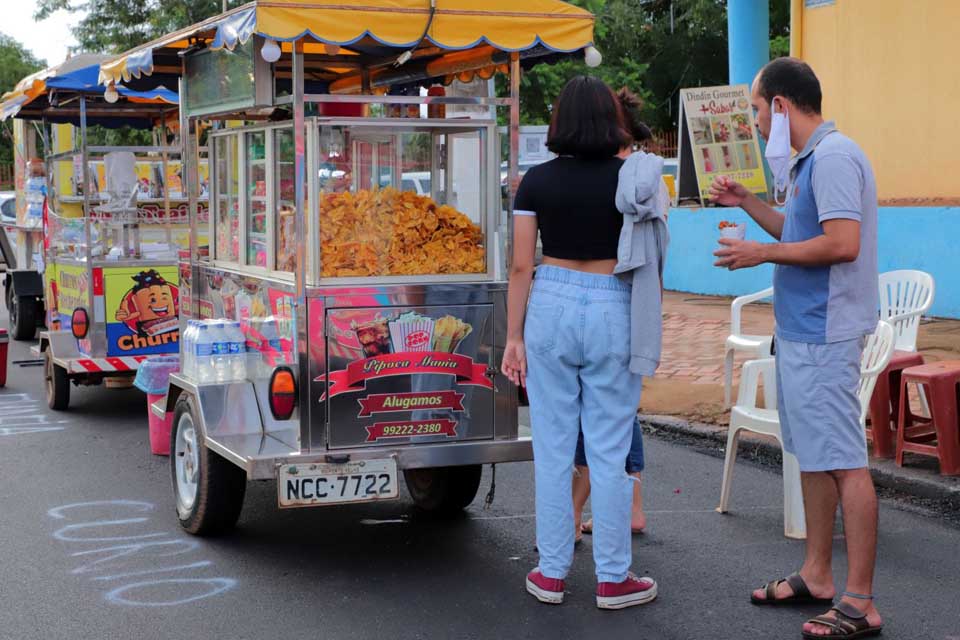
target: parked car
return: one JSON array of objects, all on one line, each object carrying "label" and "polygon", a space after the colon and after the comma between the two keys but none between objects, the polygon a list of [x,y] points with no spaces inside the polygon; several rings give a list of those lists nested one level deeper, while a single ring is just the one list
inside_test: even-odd
[{"label": "parked car", "polygon": [[15,224],[16,220],[16,196],[15,192],[9,191],[0,192],[0,221],[5,224]]}]

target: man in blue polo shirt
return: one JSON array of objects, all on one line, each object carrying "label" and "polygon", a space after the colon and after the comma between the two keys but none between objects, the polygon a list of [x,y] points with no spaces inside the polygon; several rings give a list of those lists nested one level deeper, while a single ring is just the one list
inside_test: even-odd
[{"label": "man in blue polo shirt", "polygon": [[803,627],[804,638],[878,635],[882,622],[873,602],[872,588],[877,536],[877,499],[867,464],[866,444],[859,419],[860,411],[857,389],[865,337],[876,329],[879,303],[877,263],[877,192],[871,165],[860,148],[821,116],[821,85],[809,65],[795,58],[780,58],[763,67],[754,83],[752,100],[760,133],[767,141],[767,155],[785,212],[779,212],[730,179],[718,178],[711,188],[711,199],[720,205],[741,207],[778,242],[722,240],[716,266],[737,269],[775,263],[774,287],[775,337],[780,422],[785,449],[796,456],[800,464],[807,528],[806,559],[798,573],[772,582],[751,594],[755,605],[830,603],[836,594],[831,570],[833,527],[838,500],[842,505],[848,556],[848,579],[841,599],[824,615],[807,621]]}]

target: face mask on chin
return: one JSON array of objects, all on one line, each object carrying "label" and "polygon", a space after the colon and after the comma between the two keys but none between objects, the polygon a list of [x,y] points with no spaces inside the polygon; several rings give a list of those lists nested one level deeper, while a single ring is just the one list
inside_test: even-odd
[{"label": "face mask on chin", "polygon": [[[776,113],[773,101],[771,107],[771,121],[770,134],[766,144],[765,156],[774,178],[774,198],[778,205],[785,204],[790,174],[791,147],[789,115],[785,108],[782,113]],[[779,201],[782,193],[784,198],[783,202]]]}]

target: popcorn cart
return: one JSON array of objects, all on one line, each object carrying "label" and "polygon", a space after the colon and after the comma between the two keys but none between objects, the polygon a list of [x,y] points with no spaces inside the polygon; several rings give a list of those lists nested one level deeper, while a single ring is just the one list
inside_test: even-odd
[{"label": "popcorn cart", "polygon": [[[429,511],[460,510],[472,502],[479,488],[482,465],[532,459],[530,440],[519,433],[516,389],[498,370],[506,335],[506,258],[510,249],[510,217],[501,207],[497,109],[508,109],[511,126],[511,172],[517,174],[520,68],[582,52],[592,44],[593,15],[558,0],[531,0],[519,11],[503,0],[477,5],[466,0],[372,0],[347,6],[288,0],[252,3],[143,46],[101,65],[101,80],[141,90],[180,80],[188,178],[198,142],[195,127],[202,120],[214,123],[207,136],[211,183],[209,223],[193,215],[191,252],[180,271],[184,371],[171,377],[166,398],[151,407],[158,416],[173,412],[171,469],[180,524],[190,533],[205,534],[231,529],[240,514],[247,480],[276,480],[280,508],[319,506],[399,498],[400,472],[416,506]],[[461,83],[491,79],[497,72],[509,75],[511,94],[507,98],[456,96]],[[214,347],[223,325],[238,325],[245,339],[241,357]],[[187,188],[195,207],[196,179]]]},{"label": "popcorn cart", "polygon": [[[177,93],[159,87],[145,92],[123,87],[105,87],[98,84],[99,64],[106,56],[80,55],[55,68],[28,77],[2,102],[2,116],[15,118],[18,195],[18,268],[6,275],[6,298],[15,339],[34,339],[37,328],[43,326],[36,349],[45,359],[46,398],[51,409],[64,410],[68,408],[71,384],[129,386],[141,362],[156,354],[178,354],[179,252],[189,247],[188,203],[183,188],[181,153],[178,144],[171,145],[179,125]],[[106,146],[92,138],[109,139],[109,130],[124,126],[141,132],[139,146]]]}]

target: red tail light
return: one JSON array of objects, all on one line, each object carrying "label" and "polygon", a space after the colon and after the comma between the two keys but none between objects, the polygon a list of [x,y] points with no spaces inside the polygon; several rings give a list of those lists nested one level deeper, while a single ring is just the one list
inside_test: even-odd
[{"label": "red tail light", "polygon": [[277,420],[286,420],[291,417],[296,406],[297,394],[297,388],[296,379],[292,370],[288,367],[277,367],[271,376],[269,384],[268,400],[272,415]]},{"label": "red tail light", "polygon": [[75,308],[71,317],[71,330],[75,338],[82,339],[87,336],[89,329],[89,318],[86,310],[82,308]]}]

